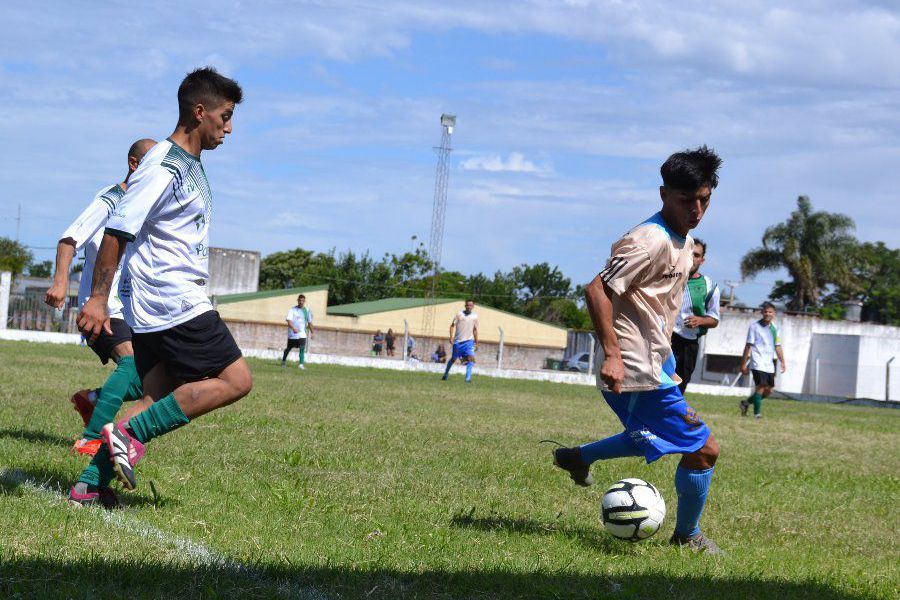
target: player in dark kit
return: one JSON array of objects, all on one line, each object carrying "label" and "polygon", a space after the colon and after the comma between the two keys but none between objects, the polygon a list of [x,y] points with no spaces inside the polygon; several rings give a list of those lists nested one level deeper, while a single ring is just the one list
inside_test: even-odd
[{"label": "player in dark kit", "polygon": [[232,115],[243,94],[239,84],[207,67],[188,73],[178,89],[179,120],[174,133],[149,151],[132,177],[131,185],[108,221],[94,271],[91,297],[79,313],[78,327],[92,343],[103,330],[110,331],[106,306],[114,273],[121,257],[125,253],[119,290],[125,317],[132,329],[135,364],[143,385],[144,397],[119,423],[107,423],[101,431],[105,444],[97,456],[105,451],[121,483],[128,490],[136,488],[135,464],[143,457],[145,443],[206,413],[237,401],[252,390],[251,372],[231,334],[214,310],[205,290],[208,278],[208,238],[213,199],[200,158],[201,151],[216,149],[232,131]]},{"label": "player in dark kit", "polygon": [[581,446],[554,450],[554,464],[567,471],[576,484],[586,486],[593,483],[589,468],[593,461],[641,455],[649,463],[674,452],[683,455],[674,475],[678,501],[675,530],[670,543],[709,553],[721,553],[718,547],[701,533],[699,526],[719,448],[706,424],[685,400],[679,388],[670,339],[692,263],[693,241],[688,232],[698,226],[708,207],[713,189],[717,186],[720,158],[705,146],[695,150],[675,153],[660,167],[663,181],[660,191],[662,210],[615,242],[606,266],[586,288],[586,301],[602,350],[596,385],[625,428],[622,433]]}]

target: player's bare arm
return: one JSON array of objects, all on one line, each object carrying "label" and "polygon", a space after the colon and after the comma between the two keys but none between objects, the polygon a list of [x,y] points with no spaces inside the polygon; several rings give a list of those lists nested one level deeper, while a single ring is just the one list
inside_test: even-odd
[{"label": "player's bare arm", "polygon": [[456,323],[456,318],[455,316],[451,323],[449,329],[449,342],[451,346],[453,345],[454,341],[454,334]]},{"label": "player's bare arm", "polygon": [[780,369],[782,373],[786,372],[786,365],[781,345],[777,345],[775,349],[780,365]]},{"label": "player's bare arm", "polygon": [[740,372],[745,375],[749,374],[748,364],[751,352],[752,344],[746,343],[741,362]]},{"label": "player's bare arm", "polygon": [[313,332],[313,326],[311,322],[307,322],[306,327],[307,333],[307,337],[311,339]]},{"label": "player's bare arm", "polygon": [[68,289],[68,274],[73,259],[76,252],[75,247],[75,241],[71,238],[64,238],[59,241],[57,246],[55,266],[55,271],[53,283],[45,297],[45,303],[51,307],[59,309],[63,308],[66,300]]},{"label": "player's bare arm", "polygon": [[690,328],[696,328],[703,327],[710,329],[717,327],[718,323],[718,320],[712,317],[691,315],[684,320],[685,325]]},{"label": "player's bare arm", "polygon": [[113,235],[106,233],[99,249],[92,278],[91,296],[80,311],[77,321],[78,328],[90,343],[94,342],[102,330],[112,335],[107,307],[110,290],[117,269],[125,248],[125,241]]},{"label": "player's bare arm", "polygon": [[598,339],[604,352],[605,357],[600,372],[600,377],[609,387],[613,393],[621,393],[621,388],[625,375],[624,366],[618,341],[613,328],[613,310],[611,298],[612,292],[598,275],[586,288],[585,292],[586,304]]}]

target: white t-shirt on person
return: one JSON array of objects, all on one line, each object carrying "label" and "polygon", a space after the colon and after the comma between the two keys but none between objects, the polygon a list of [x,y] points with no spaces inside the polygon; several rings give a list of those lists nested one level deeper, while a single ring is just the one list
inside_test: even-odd
[{"label": "white t-shirt on person", "polygon": [[[60,239],[71,238],[75,243],[76,251],[83,249],[85,258],[78,293],[78,304],[80,308],[90,298],[93,272],[99,247],[102,241],[106,222],[125,192],[117,183],[111,187],[106,187],[97,192],[93,200],[70,226],[65,230]],[[122,303],[118,295],[118,287],[121,270],[120,265],[115,272],[107,305],[110,318],[122,318]]]},{"label": "white t-shirt on person", "polygon": [[468,314],[463,310],[456,315],[453,321],[455,328],[455,337],[454,342],[456,343],[474,340],[475,333],[478,323],[478,316],[473,310]]},{"label": "white t-shirt on person", "polygon": [[288,312],[286,318],[298,331],[297,333],[289,327],[288,330],[288,339],[303,339],[307,338],[307,325],[312,322],[312,312],[306,307],[301,308],[297,306],[292,306]]},{"label": "white t-shirt on person", "polygon": [[779,332],[773,323],[769,325],[764,324],[761,319],[752,323],[748,329],[747,344],[751,344],[750,361],[750,369],[770,373],[775,373],[775,361],[777,357],[775,348],[781,345],[781,340]]},{"label": "white t-shirt on person", "polygon": [[128,189],[107,222],[106,232],[130,240],[126,250],[119,290],[125,319],[136,333],[160,331],[174,327],[212,309],[212,305],[206,293],[208,275],[208,236],[212,205],[211,191],[201,162],[169,139],[157,144],[145,155],[138,168],[131,176]]}]

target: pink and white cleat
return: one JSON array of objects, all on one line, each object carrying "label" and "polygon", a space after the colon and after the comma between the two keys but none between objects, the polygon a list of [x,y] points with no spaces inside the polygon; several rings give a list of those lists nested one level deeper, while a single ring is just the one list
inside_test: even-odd
[{"label": "pink and white cleat", "polygon": [[134,490],[136,486],[136,480],[134,468],[143,457],[145,452],[144,445],[132,436],[126,426],[126,422],[122,421],[117,424],[108,423],[101,429],[101,436],[108,447],[110,454],[110,459],[117,478],[126,490]]}]

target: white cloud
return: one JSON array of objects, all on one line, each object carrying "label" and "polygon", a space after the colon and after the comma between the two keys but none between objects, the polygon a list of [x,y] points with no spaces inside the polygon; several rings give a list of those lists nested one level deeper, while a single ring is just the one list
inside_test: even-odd
[{"label": "white cloud", "polygon": [[522,153],[518,152],[511,152],[506,159],[499,155],[486,155],[469,158],[460,162],[460,166],[463,170],[497,172],[528,173],[542,175],[552,173],[552,168],[546,164],[540,165],[526,159]]}]

